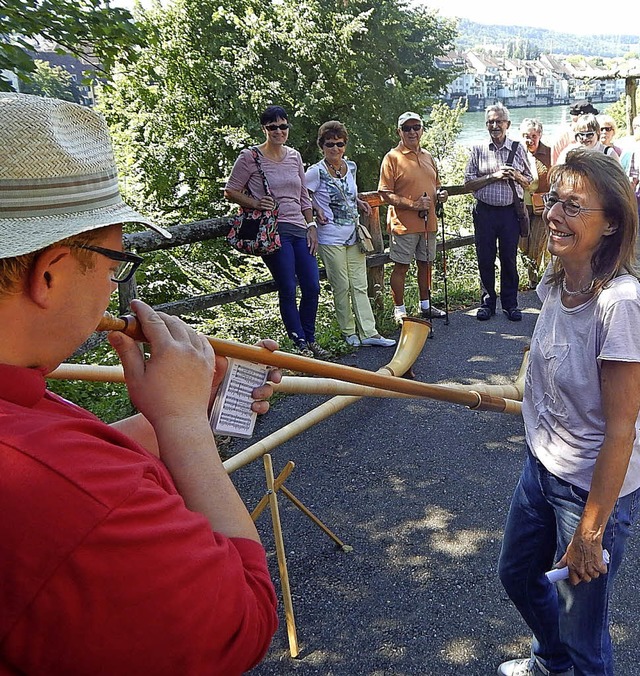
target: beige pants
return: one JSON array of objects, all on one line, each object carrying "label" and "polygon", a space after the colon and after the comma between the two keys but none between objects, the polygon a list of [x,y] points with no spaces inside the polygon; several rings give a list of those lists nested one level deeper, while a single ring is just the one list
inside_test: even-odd
[{"label": "beige pants", "polygon": [[359,244],[347,245],[319,245],[319,254],[324,264],[329,282],[332,288],[336,317],[341,330],[345,337],[356,334],[361,338],[367,338],[378,334],[367,290],[366,261]]}]

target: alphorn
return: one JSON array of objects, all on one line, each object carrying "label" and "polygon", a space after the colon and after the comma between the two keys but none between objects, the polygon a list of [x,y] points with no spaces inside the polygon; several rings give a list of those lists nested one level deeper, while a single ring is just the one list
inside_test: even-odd
[{"label": "alphorn", "polygon": [[[278,350],[273,352],[264,348],[206,336],[217,355],[229,357],[342,381],[418,397],[425,397],[466,406],[473,410],[486,410],[520,415],[520,403],[506,398],[472,390],[467,391],[444,385],[437,385],[402,379],[403,372],[397,374],[393,369],[393,360],[386,368],[391,375],[376,373],[362,369],[287,353]],[[120,331],[139,341],[144,342],[145,338],[135,317],[131,315],[117,318],[106,314],[96,330],[101,331]],[[52,372],[49,377],[54,377],[63,370],[70,374],[69,364]],[[424,322],[420,320],[406,318],[405,322]],[[399,342],[397,352],[401,351]]]}]

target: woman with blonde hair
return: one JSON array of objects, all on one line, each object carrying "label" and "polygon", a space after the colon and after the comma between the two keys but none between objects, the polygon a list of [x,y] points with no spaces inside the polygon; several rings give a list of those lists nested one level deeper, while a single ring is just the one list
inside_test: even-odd
[{"label": "woman with blonde hair", "polygon": [[559,156],[557,164],[563,164],[566,160],[567,154],[573,150],[580,148],[594,152],[603,153],[610,156],[619,162],[619,157],[613,149],[604,145],[600,140],[601,130],[597,117],[593,114],[586,114],[579,117],[574,126],[575,143],[566,147]]},{"label": "woman with blonde hair", "polygon": [[620,157],[622,153],[622,149],[614,143],[614,141],[617,131],[617,126],[615,120],[609,115],[604,114],[596,116],[600,127],[600,142],[607,148],[613,148],[613,151]]}]

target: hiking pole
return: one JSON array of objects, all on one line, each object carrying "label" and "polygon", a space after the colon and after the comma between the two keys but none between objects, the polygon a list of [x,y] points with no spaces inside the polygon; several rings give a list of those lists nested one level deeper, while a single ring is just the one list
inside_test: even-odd
[{"label": "hiking pole", "polygon": [[[427,270],[429,265],[428,258],[428,234],[427,229],[428,215],[429,213],[428,209],[423,211],[419,212],[419,215],[422,215],[424,221],[425,229],[425,241],[427,244]],[[431,282],[432,280],[427,277],[428,286],[427,289],[427,298],[429,305],[429,314],[431,320],[433,318],[433,310],[431,302]],[[434,335],[433,326],[433,322],[431,321],[431,330],[427,338],[433,339]],[[424,192],[423,197],[427,197],[427,192]],[[429,275],[428,271],[426,275]]]},{"label": "hiking pole", "polygon": [[444,204],[437,200],[436,209],[436,216],[440,217],[442,229],[442,258],[443,280],[444,293],[445,313],[445,319],[444,324],[449,325],[449,308],[448,295],[447,272],[446,241],[444,211]]}]

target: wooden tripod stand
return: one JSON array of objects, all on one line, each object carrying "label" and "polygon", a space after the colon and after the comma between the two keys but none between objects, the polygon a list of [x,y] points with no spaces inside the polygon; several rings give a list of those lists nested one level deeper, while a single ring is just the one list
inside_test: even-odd
[{"label": "wooden tripod stand", "polygon": [[271,512],[276,554],[279,569],[290,652],[291,656],[295,658],[299,653],[297,634],[290,586],[277,495],[279,490],[296,507],[325,533],[345,552],[352,552],[352,547],[344,543],[283,484],[293,471],[295,465],[292,461],[288,461],[276,479],[274,475],[272,459],[270,453],[263,456],[266,484],[266,492],[250,515],[255,522],[268,505]]}]

